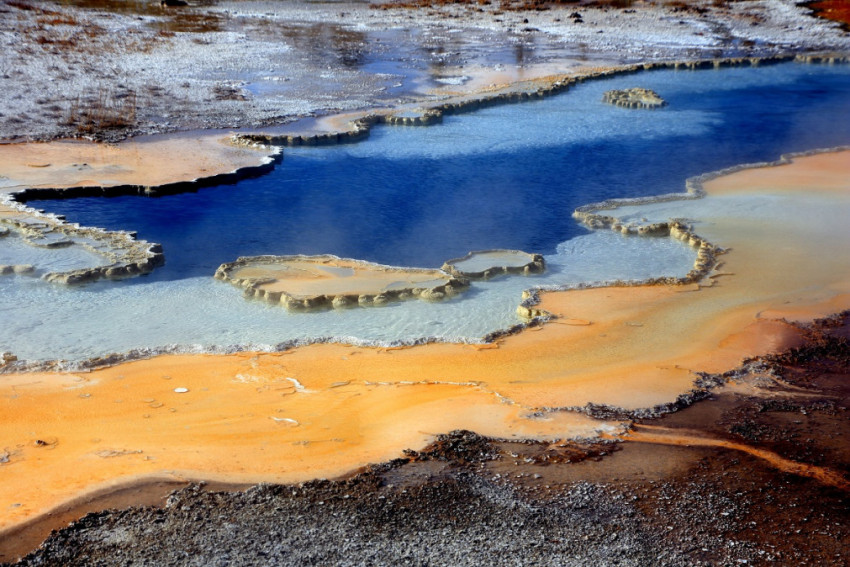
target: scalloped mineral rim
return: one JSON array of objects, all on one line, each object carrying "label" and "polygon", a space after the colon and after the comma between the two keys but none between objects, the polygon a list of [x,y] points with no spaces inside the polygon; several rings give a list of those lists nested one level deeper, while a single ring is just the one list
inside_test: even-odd
[{"label": "scalloped mineral rim", "polygon": [[285,255],[242,257],[233,262],[222,264],[215,273],[215,277],[245,289],[245,296],[260,298],[275,304],[280,304],[292,310],[305,310],[362,306],[381,306],[391,301],[417,298],[428,300],[440,300],[460,293],[469,285],[467,281],[436,269],[407,268],[382,265],[360,260],[341,258],[331,255]]},{"label": "scalloped mineral rim", "polygon": [[0,266],[0,275],[13,274],[30,274],[39,273],[41,278],[49,282],[69,285],[91,282],[104,278],[117,279],[147,273],[165,262],[161,245],[136,238],[135,233],[124,231],[110,231],[98,228],[85,227],[67,222],[60,216],[45,214],[7,199],[0,198],[0,236],[17,235],[30,246],[48,249],[60,249],[72,247],[83,249],[102,259],[102,263],[86,267],[62,271],[42,271],[38,265],[20,264]]},{"label": "scalloped mineral rim", "polygon": [[542,254],[533,254],[519,250],[503,249],[492,249],[494,250],[473,251],[462,257],[449,260],[443,264],[442,269],[455,276],[473,279],[485,279],[504,274],[521,274],[526,275],[541,273],[545,270],[545,262]]},{"label": "scalloped mineral rim", "polygon": [[649,89],[635,87],[621,90],[611,90],[604,93],[602,101],[618,106],[626,108],[636,108],[651,109],[666,106],[667,102],[654,91]]}]

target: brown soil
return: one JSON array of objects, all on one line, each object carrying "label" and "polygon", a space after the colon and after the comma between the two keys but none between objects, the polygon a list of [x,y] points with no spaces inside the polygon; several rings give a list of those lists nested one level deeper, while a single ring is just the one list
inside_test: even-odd
[{"label": "brown soil", "polygon": [[850,29],[850,4],[845,0],[819,0],[807,4],[808,7],[813,10],[815,15],[820,17],[839,22],[843,25],[845,29]]}]

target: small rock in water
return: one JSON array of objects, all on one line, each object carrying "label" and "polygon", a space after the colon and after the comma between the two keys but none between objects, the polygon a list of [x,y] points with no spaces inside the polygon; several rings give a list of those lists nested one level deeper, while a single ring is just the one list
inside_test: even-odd
[{"label": "small rock in water", "polygon": [[647,109],[664,107],[667,104],[665,100],[659,96],[656,92],[649,89],[639,88],[632,88],[621,90],[611,90],[604,93],[603,97],[603,101],[618,106],[626,108],[643,108]]}]

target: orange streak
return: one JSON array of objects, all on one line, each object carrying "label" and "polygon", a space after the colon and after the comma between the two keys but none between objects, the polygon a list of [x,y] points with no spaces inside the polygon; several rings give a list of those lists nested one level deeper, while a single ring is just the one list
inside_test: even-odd
[{"label": "orange streak", "polygon": [[624,437],[628,441],[654,444],[693,447],[713,447],[729,449],[749,454],[766,462],[778,470],[783,472],[814,479],[826,485],[850,492],[850,482],[841,473],[827,468],[799,462],[784,458],[776,453],[765,449],[721,439],[712,438],[693,434],[689,435],[679,433],[678,430],[655,426],[638,425]]}]

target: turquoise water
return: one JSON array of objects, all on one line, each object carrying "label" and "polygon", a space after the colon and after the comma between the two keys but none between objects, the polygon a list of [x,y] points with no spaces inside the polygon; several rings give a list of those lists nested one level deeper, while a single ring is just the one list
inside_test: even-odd
[{"label": "turquoise water", "polygon": [[[139,197],[87,198],[29,203],[82,224],[137,231],[140,238],[164,244],[167,264],[152,274],[124,282],[103,282],[81,288],[58,288],[41,281],[17,277],[0,278],[3,297],[0,348],[28,359],[79,359],[137,348],[278,348],[283,342],[336,338],[358,342],[411,342],[424,338],[475,341],[487,333],[517,323],[515,309],[523,289],[538,285],[566,286],[687,273],[693,261],[693,250],[667,239],[626,237],[609,233],[588,233],[569,216],[577,206],[614,197],[635,197],[682,191],[686,177],[738,164],[776,159],[781,153],[850,144],[850,67],[785,64],[766,67],[695,71],[656,71],[585,83],[548,100],[492,108],[466,115],[446,117],[443,124],[426,128],[380,127],[363,143],[334,147],[286,149],[283,163],[269,176],[193,193],[152,199]],[[507,277],[475,285],[459,298],[438,304],[410,301],[381,308],[301,314],[241,298],[239,290],[210,278],[218,265],[242,255],[328,253],[389,264],[432,267],[476,249],[513,248],[545,254],[550,269],[538,278]],[[601,103],[604,90],[633,86],[652,88],[668,100],[670,106],[658,111],[625,110]]]}]

